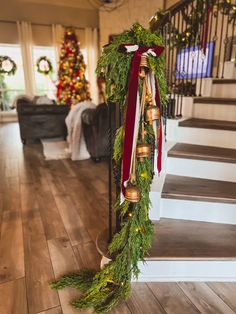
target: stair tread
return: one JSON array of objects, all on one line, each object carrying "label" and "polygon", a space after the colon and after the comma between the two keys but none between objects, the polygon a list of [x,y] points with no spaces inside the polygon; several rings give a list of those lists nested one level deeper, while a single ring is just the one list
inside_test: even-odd
[{"label": "stair tread", "polygon": [[236,260],[236,247],[235,243],[236,235],[236,225],[220,224],[205,222],[201,222],[182,220],[170,219],[162,218],[161,220],[155,223],[155,232],[151,249],[149,250],[149,254],[146,260]]},{"label": "stair tread", "polygon": [[194,97],[193,100],[194,103],[201,103],[214,104],[231,105],[236,105],[236,98],[231,98],[213,97]]},{"label": "stair tread", "polygon": [[217,78],[219,79],[213,79],[212,82],[214,84],[236,84],[236,79],[223,79]]},{"label": "stair tread", "polygon": [[197,145],[181,143],[176,143],[168,152],[168,157],[183,158],[189,159],[204,160],[222,162],[232,163],[236,163],[236,149],[233,149],[218,147],[209,146]]},{"label": "stair tread", "polygon": [[199,128],[208,129],[227,130],[236,131],[236,122],[234,121],[213,120],[210,119],[190,118],[179,122],[179,126],[184,127]]},{"label": "stair tread", "polygon": [[213,180],[199,178],[195,178],[183,176],[172,175],[168,174],[166,177],[162,192],[162,198],[190,200],[203,201],[222,203],[227,203],[236,204],[236,183],[232,182]]}]

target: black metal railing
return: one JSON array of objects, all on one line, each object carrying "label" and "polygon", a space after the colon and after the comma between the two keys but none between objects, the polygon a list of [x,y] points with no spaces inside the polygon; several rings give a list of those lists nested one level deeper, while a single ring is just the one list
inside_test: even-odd
[{"label": "black metal railing", "polygon": [[[204,84],[204,77],[220,78],[224,78],[226,70],[225,67],[225,61],[230,61],[234,45],[236,44],[235,27],[235,16],[236,12],[233,8],[233,4],[229,3],[230,7],[227,9],[221,4],[228,2],[219,0],[183,0],[174,5],[170,9],[158,16],[154,17],[151,23],[151,27],[152,31],[161,31],[165,45],[166,57],[166,75],[168,86],[168,95],[169,99],[168,106],[164,107],[162,115],[167,118],[178,118],[182,117],[183,102],[185,96],[201,96]],[[108,103],[109,113],[109,127],[108,131],[109,143],[109,179],[108,234],[109,243],[112,239],[114,230],[118,231],[120,228],[120,212],[114,213],[114,206],[115,198],[120,194],[120,167],[115,168],[112,160],[113,152],[113,145],[116,131],[122,124],[122,117],[118,106],[114,117],[112,107],[115,104]],[[154,143],[152,146],[152,158],[154,162]],[[194,69],[200,69],[197,78]]]},{"label": "black metal railing", "polygon": [[168,106],[165,113],[168,118],[177,118],[182,117],[183,111],[183,101],[185,96],[202,96],[204,91],[204,78],[223,78],[228,77],[227,74],[226,62],[236,58],[231,54],[236,51],[233,48],[236,43],[235,29],[236,9],[236,0],[183,0],[172,6],[164,13],[160,12],[155,15],[151,22],[151,30],[161,32],[164,40],[166,55],[166,75],[168,86],[168,93],[169,99]]}]

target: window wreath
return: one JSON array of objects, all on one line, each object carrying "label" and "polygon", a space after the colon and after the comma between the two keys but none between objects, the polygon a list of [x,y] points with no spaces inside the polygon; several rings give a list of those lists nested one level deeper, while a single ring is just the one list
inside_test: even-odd
[{"label": "window wreath", "polygon": [[14,75],[17,69],[17,66],[15,62],[8,56],[0,56],[0,74]]},{"label": "window wreath", "polygon": [[37,68],[37,72],[42,74],[47,75],[51,73],[52,73],[53,69],[52,63],[49,58],[45,57],[47,56],[41,56],[43,57],[39,57],[36,64]]}]

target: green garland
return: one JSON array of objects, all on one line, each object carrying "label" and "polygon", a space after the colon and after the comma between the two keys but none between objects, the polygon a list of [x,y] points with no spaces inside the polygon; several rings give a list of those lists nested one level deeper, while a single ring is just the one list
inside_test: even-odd
[{"label": "green garland", "polygon": [[[16,73],[17,67],[16,63],[8,56],[0,56],[0,74],[14,75]],[[4,63],[6,63],[7,62],[9,66],[9,63],[11,67],[10,69],[6,69]]]},{"label": "green garland", "polygon": [[[136,183],[141,192],[141,200],[137,203],[130,203],[126,201],[120,205],[119,196],[117,200],[115,209],[120,211],[121,225],[121,231],[115,234],[109,248],[110,255],[114,256],[113,260],[104,266],[100,271],[96,273],[90,270],[83,270],[78,273],[70,274],[52,283],[51,286],[54,289],[61,289],[65,287],[72,287],[80,289],[83,295],[72,303],[74,307],[80,309],[93,308],[98,313],[104,313],[109,311],[122,300],[126,299],[130,296],[131,288],[131,281],[132,277],[137,278],[140,272],[138,265],[139,261],[143,261],[147,253],[150,248],[153,234],[153,224],[149,218],[148,213],[150,205],[149,193],[152,180],[152,163],[150,159],[145,158],[143,162],[137,161],[136,175],[137,179]],[[130,43],[149,46],[156,45],[162,45],[162,40],[158,35],[154,34],[140,26],[139,24],[135,24],[130,30],[116,36],[111,44],[105,47],[102,55],[98,63],[97,70],[98,76],[102,75],[106,81],[106,96],[108,100],[114,102],[120,106],[121,110],[125,111],[130,69],[131,69],[132,54],[127,54],[119,52],[118,48],[120,44]],[[160,96],[163,105],[166,101],[166,83],[164,75],[164,56],[157,58],[150,56],[149,59],[150,66],[158,80]],[[113,158],[117,168],[120,169],[124,130],[122,126],[117,132],[114,147],[114,154]],[[151,142],[154,138],[154,132],[152,126],[146,125],[146,129],[145,142]]]},{"label": "green garland", "polygon": [[[39,57],[36,63],[37,71],[37,72],[42,74],[47,75],[53,72],[53,68],[52,63],[49,58],[45,56],[40,56],[42,57]],[[42,62],[44,63],[43,68],[42,66]],[[46,63],[46,68],[45,66]]]},{"label": "green garland", "polygon": [[[232,0],[220,0],[218,3],[218,0],[198,0],[194,7],[189,6],[190,10],[189,13],[186,6],[180,10],[183,18],[184,24],[184,28],[181,33],[178,28],[169,20],[170,16],[168,11],[166,12],[160,9],[155,14],[150,21],[150,27],[153,32],[157,31],[164,26],[164,33],[171,34],[166,43],[170,45],[171,50],[175,47],[179,49],[185,48],[187,45],[191,46],[196,44],[200,44],[201,38],[200,30],[199,25],[204,24],[206,15],[206,7],[212,7],[213,11],[213,17],[216,19],[220,11],[224,15],[229,15],[229,23],[235,23],[236,17],[236,5],[230,2]],[[232,25],[234,28],[234,24]]]}]

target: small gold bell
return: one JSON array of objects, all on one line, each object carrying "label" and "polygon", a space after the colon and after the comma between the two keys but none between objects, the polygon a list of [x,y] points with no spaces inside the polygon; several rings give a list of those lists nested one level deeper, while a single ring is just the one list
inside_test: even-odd
[{"label": "small gold bell", "polygon": [[144,79],[149,70],[149,65],[148,60],[146,55],[142,55],[141,57],[140,66],[140,70],[139,77],[143,79],[143,77]]},{"label": "small gold bell", "polygon": [[151,105],[152,106],[148,106],[148,109],[147,107],[145,118],[147,123],[148,122],[150,125],[152,122],[152,121],[160,119],[160,110],[157,106]]},{"label": "small gold bell", "polygon": [[143,144],[138,144],[137,147],[136,151],[137,157],[138,159],[139,157],[140,161],[143,161],[143,158],[150,158],[151,156],[151,147],[150,145],[146,143],[141,143]]},{"label": "small gold bell", "polygon": [[130,202],[135,203],[139,202],[141,198],[141,194],[139,189],[136,185],[130,184],[129,184],[126,189],[125,192],[125,199]]}]

